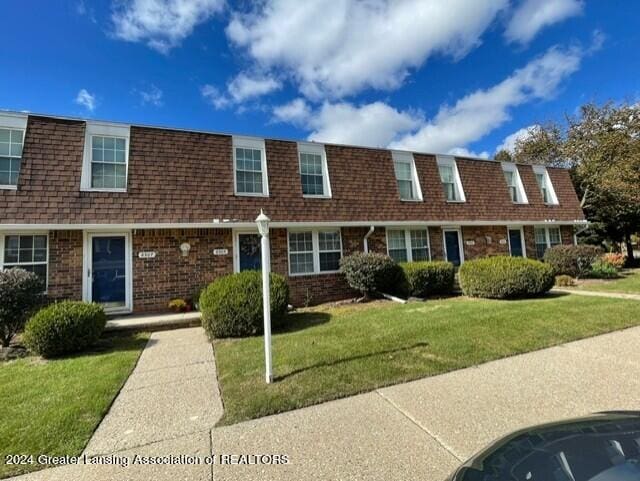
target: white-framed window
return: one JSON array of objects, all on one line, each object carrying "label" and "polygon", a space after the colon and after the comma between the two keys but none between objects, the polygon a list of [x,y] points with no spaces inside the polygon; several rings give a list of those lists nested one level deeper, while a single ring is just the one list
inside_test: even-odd
[{"label": "white-framed window", "polygon": [[529,203],[526,194],[517,166],[512,163],[503,162],[501,166],[512,202],[517,203]]},{"label": "white-framed window", "polygon": [[46,287],[48,279],[48,233],[8,233],[6,234],[0,234],[0,269],[20,268],[36,274],[43,280]]},{"label": "white-framed window", "polygon": [[536,226],[534,229],[536,256],[538,259],[542,259],[546,250],[547,249],[556,245],[560,245],[562,243],[560,227],[552,227]]},{"label": "white-framed window", "polygon": [[455,158],[451,156],[441,156],[440,154],[437,158],[438,169],[446,200],[449,202],[465,202],[466,200],[462,184],[456,163]]},{"label": "white-framed window", "polygon": [[401,200],[414,201],[422,201],[422,194],[416,170],[414,157],[411,153],[407,152],[392,151],[392,156],[394,164],[394,171]]},{"label": "white-framed window", "polygon": [[323,144],[303,143],[298,143],[298,147],[299,167],[303,196],[309,197],[331,198],[331,191],[325,150]]},{"label": "white-framed window", "polygon": [[323,273],[331,273],[339,271],[339,264],[342,254],[341,233],[339,229],[328,229],[308,230],[293,230],[288,232],[289,274],[293,276]]},{"label": "white-framed window", "polygon": [[558,204],[558,200],[554,189],[547,171],[546,167],[541,165],[534,165],[533,168],[536,179],[538,185],[543,199],[546,204],[552,204],[550,205]]},{"label": "white-framed window", "polygon": [[18,180],[22,161],[22,154],[27,121],[27,115],[18,115],[6,113],[0,113],[0,189],[17,189]]},{"label": "white-framed window", "polygon": [[400,229],[386,228],[387,242],[387,251],[389,256],[397,262],[427,261],[431,259],[429,234],[427,228],[418,228]]},{"label": "white-framed window", "polygon": [[81,189],[87,191],[120,192],[126,192],[127,187],[129,152],[130,127],[126,125],[112,124],[88,121],[86,124],[83,169],[81,181]]},{"label": "white-framed window", "polygon": [[233,136],[234,185],[235,195],[258,196],[269,196],[268,185],[266,156],[265,141],[262,139]]}]

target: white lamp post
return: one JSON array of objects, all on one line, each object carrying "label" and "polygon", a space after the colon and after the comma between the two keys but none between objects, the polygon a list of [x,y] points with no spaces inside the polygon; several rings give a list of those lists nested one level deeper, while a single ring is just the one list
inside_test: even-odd
[{"label": "white lamp post", "polygon": [[262,274],[263,296],[264,337],[265,343],[265,353],[266,383],[271,383],[273,380],[272,363],[271,346],[271,330],[270,307],[270,256],[269,233],[269,224],[270,220],[261,209],[259,216],[255,219],[261,238],[261,256]]}]

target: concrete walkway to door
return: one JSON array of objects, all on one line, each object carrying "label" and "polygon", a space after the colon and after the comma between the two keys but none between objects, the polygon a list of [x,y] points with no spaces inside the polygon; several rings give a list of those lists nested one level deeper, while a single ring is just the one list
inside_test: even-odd
[{"label": "concrete walkway to door", "polygon": [[[175,457],[173,464],[114,466],[69,466],[37,472],[21,477],[26,480],[68,481],[115,480],[309,480],[400,480],[441,481],[464,460],[495,438],[529,425],[610,410],[640,410],[640,327],[621,331],[497,361],[290,412],[220,428],[213,427],[222,412],[215,376],[214,356],[201,328],[154,333],[134,372],[85,450],[89,455],[106,454],[131,461],[135,455]],[[190,464],[179,455],[205,456],[216,452],[216,465]],[[286,456],[289,464],[269,465],[254,463],[260,459],[274,459],[274,455]],[[252,464],[238,464],[239,455],[257,455]],[[228,455],[233,464],[220,464],[220,454]]]}]

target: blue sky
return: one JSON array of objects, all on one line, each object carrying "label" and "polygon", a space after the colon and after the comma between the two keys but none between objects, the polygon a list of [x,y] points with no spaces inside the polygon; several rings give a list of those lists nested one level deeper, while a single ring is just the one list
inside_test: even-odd
[{"label": "blue sky", "polygon": [[220,0],[119,0],[95,2],[75,0],[53,2],[24,0],[3,3],[3,28],[0,32],[5,67],[0,80],[0,108],[7,109],[264,136],[381,146],[431,152],[463,152],[491,157],[500,145],[508,146],[532,126],[573,113],[584,102],[638,101],[640,70],[640,2],[626,1],[615,2],[568,0],[400,0],[392,3],[382,0],[266,0],[259,2],[235,2]]}]

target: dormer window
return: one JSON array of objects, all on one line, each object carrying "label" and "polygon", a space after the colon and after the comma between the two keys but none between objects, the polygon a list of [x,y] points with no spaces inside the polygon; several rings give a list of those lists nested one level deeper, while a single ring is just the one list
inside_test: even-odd
[{"label": "dormer window", "polygon": [[557,197],[546,168],[540,164],[533,166],[535,176],[543,199],[546,204],[554,205],[558,203]]},{"label": "dormer window", "polygon": [[300,175],[302,188],[303,196],[308,197],[317,197],[326,198],[331,197],[331,192],[325,150],[323,145],[307,143],[298,143],[298,151]]},{"label": "dormer window", "polygon": [[437,160],[439,172],[445,195],[446,200],[449,202],[465,202],[466,200],[456,163],[454,158],[449,156],[438,156]]},{"label": "dormer window", "polygon": [[82,190],[89,191],[120,192],[126,192],[127,188],[129,145],[130,130],[129,126],[109,124],[94,122],[86,122],[85,143],[82,178],[81,180]]},{"label": "dormer window", "polygon": [[414,159],[412,154],[408,152],[401,152],[393,151],[392,156],[394,164],[394,170],[400,197],[401,200],[410,201],[422,201],[422,195],[416,171]]},{"label": "dormer window", "polygon": [[266,154],[264,139],[260,139],[241,137],[233,137],[234,180],[236,195],[257,196],[269,196],[268,188]]},{"label": "dormer window", "polygon": [[21,164],[23,146],[27,120],[27,116],[19,116],[7,114],[0,114],[0,188],[5,189],[16,189],[17,187]]},{"label": "dormer window", "polygon": [[529,203],[516,165],[511,163],[504,162],[502,165],[502,169],[512,202],[517,203]]}]

